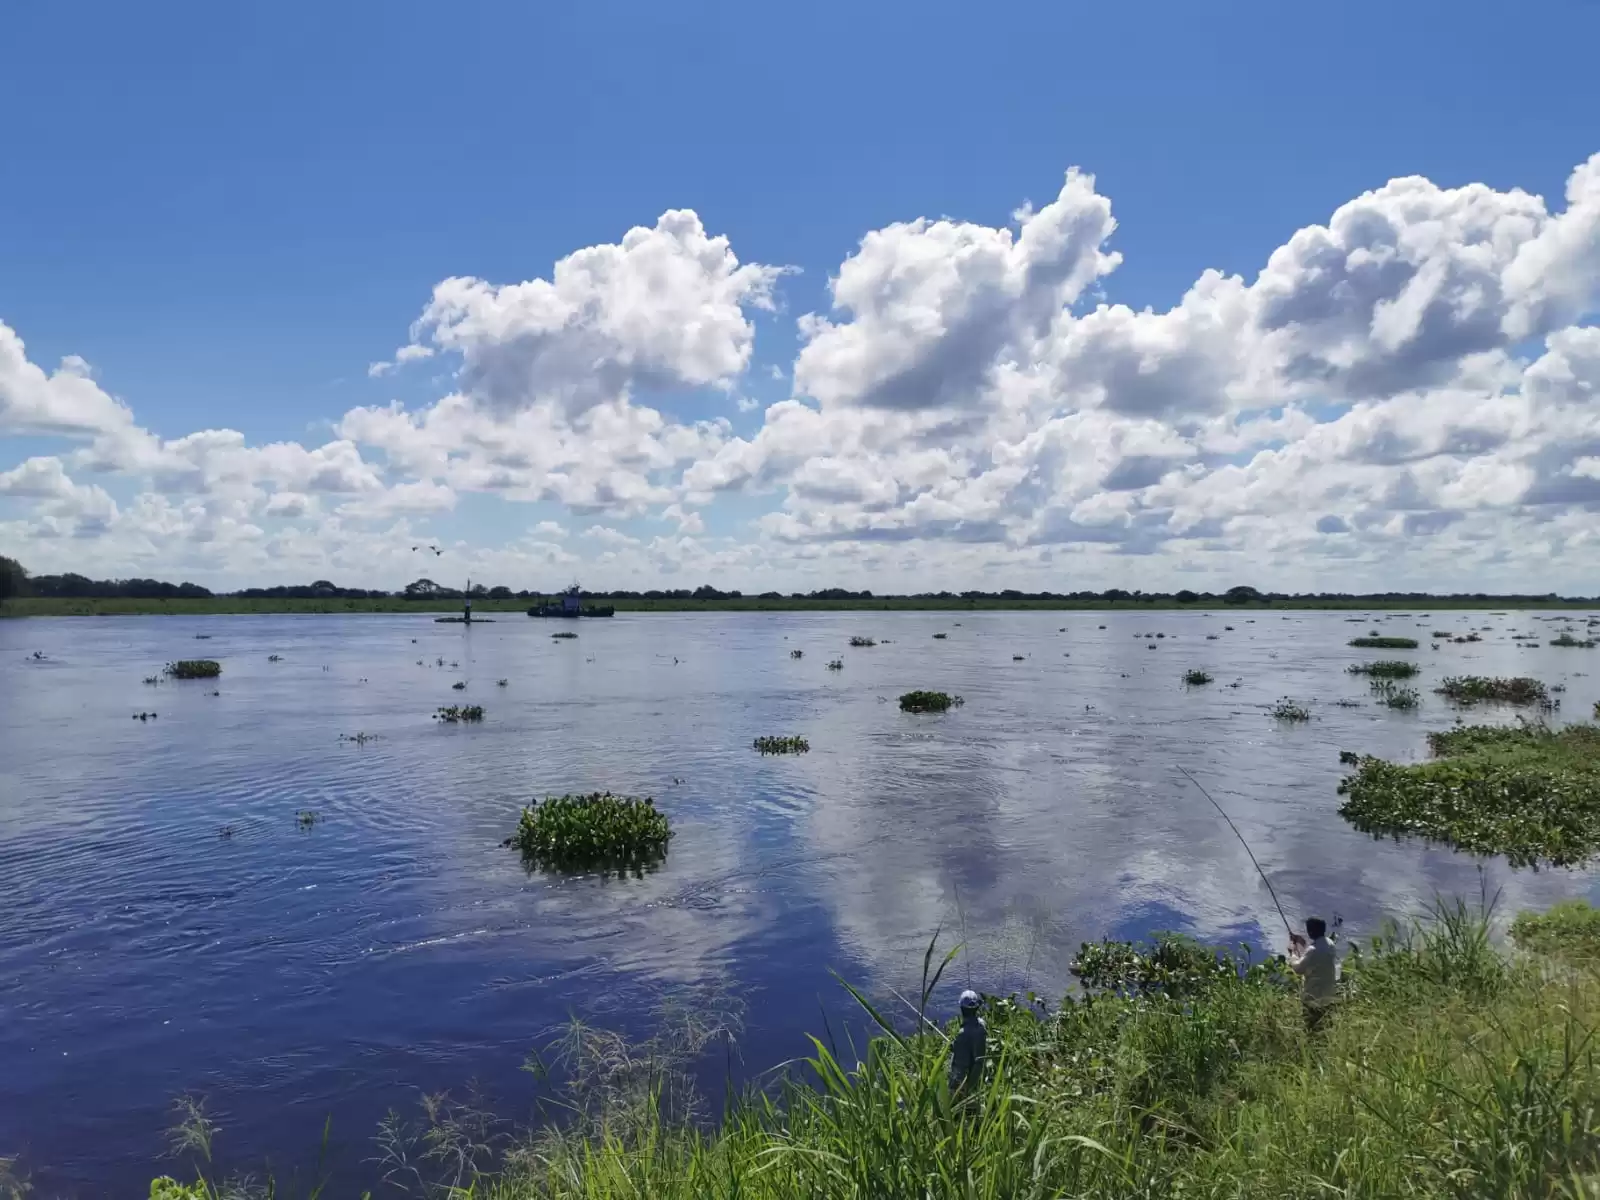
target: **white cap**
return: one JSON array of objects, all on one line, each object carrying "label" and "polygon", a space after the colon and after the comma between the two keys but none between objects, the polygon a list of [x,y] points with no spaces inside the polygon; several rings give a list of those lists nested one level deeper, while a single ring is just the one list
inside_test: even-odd
[{"label": "white cap", "polygon": [[959,1007],[962,1009],[975,1009],[981,1006],[981,998],[977,992],[968,988],[960,994],[959,1001]]}]

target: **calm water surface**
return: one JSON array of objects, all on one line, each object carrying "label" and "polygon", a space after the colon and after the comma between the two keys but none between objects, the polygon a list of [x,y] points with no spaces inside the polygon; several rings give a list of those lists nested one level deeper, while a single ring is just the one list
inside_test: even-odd
[{"label": "calm water surface", "polygon": [[[1542,645],[1566,620],[1521,613],[1408,615],[1351,622],[1341,613],[1120,613],[640,615],[580,623],[576,642],[551,639],[552,624],[509,615],[469,629],[406,616],[61,619],[0,622],[0,1155],[21,1154],[43,1195],[138,1194],[153,1171],[174,1096],[203,1093],[222,1116],[221,1155],[246,1164],[316,1146],[330,1113],[340,1169],[358,1174],[376,1118],[427,1091],[480,1080],[510,1113],[528,1110],[533,1082],[517,1068],[539,1037],[570,1012],[641,1034],[662,1002],[715,990],[739,994],[748,1008],[742,1071],[753,1073],[808,1050],[802,1035],[845,1007],[829,968],[880,992],[915,985],[922,949],[936,927],[967,943],[954,985],[1063,990],[1071,952],[1081,940],[1175,928],[1209,938],[1282,941],[1270,900],[1234,836],[1176,769],[1189,767],[1231,811],[1291,912],[1341,912],[1351,933],[1415,909],[1436,891],[1477,895],[1480,861],[1414,843],[1379,842],[1351,831],[1336,814],[1341,748],[1413,760],[1454,712],[1427,692],[1445,673],[1528,674],[1566,686],[1565,713],[1582,717],[1600,697],[1600,655]],[[678,829],[665,867],[641,880],[530,876],[500,843],[531,796],[603,788],[655,796]],[[1369,627],[1422,637],[1424,707],[1416,715],[1332,703],[1367,691],[1344,667],[1367,656],[1344,643]],[[1514,872],[1493,860],[1481,864],[1509,910],[1591,890],[1589,872]],[[901,715],[893,698],[916,686],[962,693],[967,705],[942,716]],[[217,657],[221,681],[141,684],[170,658]],[[807,756],[759,758],[749,743],[763,733],[807,736]],[[482,726],[440,727],[428,714],[454,701],[485,705]],[[1280,728],[1266,713],[1285,694],[1311,705],[1311,724]],[[1482,644],[1428,646],[1431,629],[1486,627]],[[1185,689],[1180,674],[1197,665],[1217,675],[1210,688]],[[870,650],[846,647],[853,633],[880,639]],[[1542,636],[1534,650],[1508,640],[1529,630]]]}]

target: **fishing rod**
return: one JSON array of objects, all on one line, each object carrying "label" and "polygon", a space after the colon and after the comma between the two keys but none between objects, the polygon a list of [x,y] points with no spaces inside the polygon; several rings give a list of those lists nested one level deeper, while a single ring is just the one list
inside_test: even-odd
[{"label": "fishing rod", "polygon": [[1217,810],[1238,838],[1263,882],[1266,886],[1288,934],[1292,940],[1296,937],[1270,881],[1238,828],[1222,807],[1189,771],[1179,764],[1177,768]]}]

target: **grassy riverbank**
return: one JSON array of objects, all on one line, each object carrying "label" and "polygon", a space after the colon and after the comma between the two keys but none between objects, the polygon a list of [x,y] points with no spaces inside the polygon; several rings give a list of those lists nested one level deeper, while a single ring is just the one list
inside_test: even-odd
[{"label": "grassy riverbank", "polygon": [[[989,598],[889,597],[841,599],[801,598],[721,597],[713,599],[674,599],[616,598],[594,594],[585,602],[612,605],[618,613],[643,612],[1018,611],[1206,611],[1220,614],[1244,611],[1393,611],[1399,613],[1428,613],[1439,611],[1589,610],[1596,606],[1592,602],[1429,599],[1425,602],[1329,598],[1285,599],[1265,603],[1227,604],[1219,600],[1181,603],[1167,597],[1153,600],[1057,600]],[[401,597],[308,599],[218,596],[192,599],[74,598],[19,596],[0,603],[0,617],[156,615],[193,616],[268,614],[460,613],[461,600],[409,600]],[[476,614],[524,613],[534,601],[527,599],[495,600],[475,598],[473,608]]]},{"label": "grassy riverbank", "polygon": [[[1491,943],[1486,915],[1458,905],[1440,909],[1434,920],[1369,943],[1347,957],[1345,996],[1331,1024],[1307,1037],[1296,998],[1275,970],[1224,963],[1181,946],[1133,957],[1126,947],[1086,947],[1082,976],[1096,994],[1048,1012],[1024,1002],[990,1002],[992,1068],[979,1106],[966,1117],[954,1112],[944,1081],[947,1030],[885,1034],[860,1054],[819,1042],[797,1081],[733,1104],[715,1129],[674,1120],[675,1078],[623,1053],[601,1051],[579,1072],[565,1124],[516,1138],[434,1121],[434,1141],[419,1133],[413,1193],[505,1200],[629,1198],[661,1200],[916,1197],[1024,1200],[1060,1197],[1592,1197],[1600,1195],[1600,1072],[1592,1036],[1600,1017],[1596,915],[1569,905],[1554,922],[1519,921],[1516,931],[1536,952],[1500,950]],[[201,1184],[155,1193],[176,1198],[217,1196]]]}]

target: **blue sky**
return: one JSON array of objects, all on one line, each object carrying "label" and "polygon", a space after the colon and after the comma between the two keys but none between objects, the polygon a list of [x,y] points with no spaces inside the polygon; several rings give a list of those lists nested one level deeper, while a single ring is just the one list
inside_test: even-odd
[{"label": "blue sky", "polygon": [[[392,356],[440,280],[462,275],[504,284],[548,276],[555,260],[687,207],[744,262],[800,268],[777,286],[777,312],[751,311],[755,349],[737,382],[634,398],[679,421],[721,416],[745,439],[760,430],[764,410],[737,411],[726,389],[768,404],[788,397],[799,338],[794,317],[828,310],[827,282],[868,231],[927,215],[1000,228],[1020,203],[1049,204],[1070,165],[1092,172],[1118,223],[1106,246],[1124,257],[1087,297],[1168,310],[1207,267],[1252,279],[1294,232],[1395,176],[1422,175],[1444,190],[1475,182],[1542,194],[1555,213],[1569,174],[1600,147],[1593,47],[1600,44],[1600,3],[1557,0],[1518,7],[1484,4],[971,5],[277,4],[31,4],[8,12],[6,69],[0,76],[7,182],[0,190],[0,316],[47,372],[65,355],[80,355],[144,428],[168,440],[205,428],[235,428],[250,442],[322,443],[346,410],[396,401],[423,407],[454,387],[449,357],[369,379],[367,364]],[[564,519],[560,505],[492,503],[470,509],[502,541],[533,519]],[[784,503],[782,487],[708,505],[710,535]],[[0,443],[0,471],[63,444],[17,426]],[[98,482],[124,508],[145,483],[127,472]],[[10,536],[28,537],[15,503]]]}]

